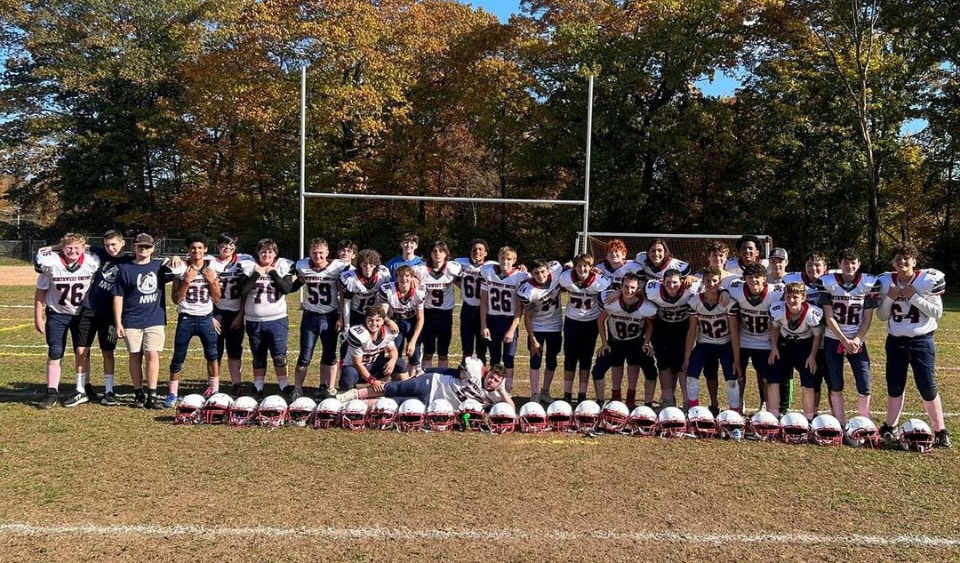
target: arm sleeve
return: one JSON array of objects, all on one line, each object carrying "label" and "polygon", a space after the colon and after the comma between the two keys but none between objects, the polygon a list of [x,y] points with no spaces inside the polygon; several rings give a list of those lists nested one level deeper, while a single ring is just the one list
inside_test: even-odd
[{"label": "arm sleeve", "polygon": [[256,282],[259,280],[259,275],[253,276],[248,276],[245,274],[240,274],[237,279],[240,293],[243,296],[250,294],[256,286]]},{"label": "arm sleeve", "polygon": [[272,280],[275,284],[280,294],[285,295],[291,293],[292,283],[292,278],[290,274],[282,277],[279,274],[276,270],[271,270],[270,274],[269,274]]},{"label": "arm sleeve", "polygon": [[290,289],[289,293],[295,292],[305,285],[298,276],[297,278],[293,278]]}]

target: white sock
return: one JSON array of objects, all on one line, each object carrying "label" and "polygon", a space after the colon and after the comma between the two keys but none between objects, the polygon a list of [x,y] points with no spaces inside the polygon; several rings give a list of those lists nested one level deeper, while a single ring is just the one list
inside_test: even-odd
[{"label": "white sock", "polygon": [[278,383],[281,390],[285,389],[288,385],[288,377],[284,376],[280,376],[279,378],[278,376]]},{"label": "white sock", "polygon": [[76,392],[82,393],[85,391],[84,386],[84,375],[79,372],[76,376]]},{"label": "white sock", "polygon": [[104,376],[105,392],[109,393],[113,392],[114,378],[114,374],[105,374]]},{"label": "white sock", "polygon": [[740,409],[740,392],[738,380],[734,379],[725,382],[726,391],[731,410],[732,409]]},{"label": "white sock", "polygon": [[690,406],[695,406],[698,404],[698,400],[700,388],[700,378],[686,377],[686,383],[687,395]]},{"label": "white sock", "polygon": [[257,391],[262,391],[264,387],[264,379],[259,379],[255,378],[254,381],[254,386]]}]

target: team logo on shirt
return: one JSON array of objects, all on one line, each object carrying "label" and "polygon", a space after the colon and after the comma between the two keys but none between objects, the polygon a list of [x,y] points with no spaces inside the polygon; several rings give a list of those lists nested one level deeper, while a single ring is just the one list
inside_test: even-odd
[{"label": "team logo on shirt", "polygon": [[146,274],[138,274],[137,279],[137,289],[142,294],[140,298],[140,303],[151,303],[156,301],[157,297],[156,293],[158,286],[157,273],[151,272]]},{"label": "team logo on shirt", "polygon": [[119,264],[109,264],[103,268],[101,273],[104,281],[111,283],[115,282],[116,277],[119,271]]}]

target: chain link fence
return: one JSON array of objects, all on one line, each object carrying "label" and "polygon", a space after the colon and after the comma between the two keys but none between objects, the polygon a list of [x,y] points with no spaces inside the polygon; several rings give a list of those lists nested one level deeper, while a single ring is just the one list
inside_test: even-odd
[{"label": "chain link fence", "polygon": [[[0,240],[0,258],[16,259],[31,262],[39,248],[53,244],[59,241],[35,240]],[[185,239],[159,238],[156,242],[155,257],[166,256],[185,253]],[[88,246],[102,246],[103,242],[102,237],[86,237]],[[125,251],[132,251],[134,244],[134,237],[126,237]]]}]

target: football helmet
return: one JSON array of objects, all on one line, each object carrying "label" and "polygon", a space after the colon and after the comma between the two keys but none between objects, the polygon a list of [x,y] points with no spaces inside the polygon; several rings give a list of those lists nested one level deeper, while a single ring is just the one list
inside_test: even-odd
[{"label": "football helmet", "polygon": [[876,449],[880,447],[881,441],[881,437],[878,428],[872,420],[863,416],[856,416],[848,420],[845,429],[845,435],[848,442],[857,447],[864,447]]},{"label": "football helmet", "polygon": [[537,433],[546,431],[548,424],[546,410],[537,402],[527,402],[521,408],[519,412],[519,424],[521,433]]},{"label": "football helmet", "polygon": [[202,413],[205,401],[202,395],[198,394],[190,394],[185,397],[176,407],[174,419],[174,424],[198,424],[202,422]]},{"label": "football helmet", "polygon": [[388,430],[392,428],[397,417],[398,405],[396,401],[392,398],[382,397],[371,407],[368,417],[369,417],[368,425],[371,429],[384,430]]},{"label": "football helmet", "polygon": [[409,399],[400,404],[397,417],[397,427],[402,432],[408,432],[422,429],[425,421],[426,406],[419,399]]},{"label": "football helmet", "polygon": [[571,430],[573,419],[573,410],[571,406],[568,402],[561,400],[554,400],[548,407],[546,411],[548,429],[557,432],[565,432]]},{"label": "football helmet", "polygon": [[814,444],[825,446],[825,445],[838,446],[842,444],[844,435],[844,431],[838,420],[830,414],[821,414],[814,418],[811,424],[811,440]]},{"label": "football helmet", "polygon": [[307,426],[315,412],[317,405],[313,399],[304,396],[298,398],[291,403],[288,411],[290,424],[294,426],[303,427]]},{"label": "football helmet", "polygon": [[223,424],[227,422],[229,410],[233,403],[233,399],[228,395],[224,393],[215,393],[205,401],[203,409],[203,422],[209,424]]},{"label": "football helmet", "polygon": [[708,407],[698,405],[690,408],[687,414],[688,426],[689,431],[697,438],[713,438],[717,432],[717,426],[715,418]]},{"label": "football helmet", "polygon": [[779,437],[780,431],[780,424],[778,419],[771,413],[765,410],[761,410],[754,414],[750,420],[750,428],[753,435],[756,439],[763,441],[774,441]]},{"label": "football helmet", "polygon": [[683,438],[686,433],[687,427],[686,417],[680,408],[670,406],[662,409],[658,416],[657,435],[664,438]]},{"label": "football helmet", "polygon": [[589,400],[585,400],[579,402],[573,414],[573,426],[576,431],[583,433],[595,431],[599,422],[601,407],[595,401]]},{"label": "football helmet", "polygon": [[458,415],[458,420],[461,430],[473,430],[478,431],[483,429],[485,425],[485,412],[482,404],[477,399],[468,398],[461,403]]},{"label": "football helmet", "polygon": [[517,418],[515,408],[508,403],[504,402],[499,402],[492,407],[488,417],[487,425],[490,431],[495,434],[504,434],[514,432]]},{"label": "football helmet", "polygon": [[456,421],[456,413],[451,403],[444,399],[434,399],[429,405],[427,411],[426,420],[428,429],[435,432],[447,432],[454,428]]},{"label": "football helmet", "polygon": [[633,435],[648,437],[656,435],[657,416],[652,408],[644,405],[635,407],[629,415],[628,422]]},{"label": "football helmet", "polygon": [[288,406],[285,400],[279,395],[272,395],[263,399],[260,404],[258,410],[258,422],[260,426],[273,428],[281,426],[286,422],[288,413]]},{"label": "football helmet", "polygon": [[719,438],[740,441],[743,439],[746,425],[743,417],[739,412],[732,410],[725,410],[718,415],[717,420]]},{"label": "football helmet", "polygon": [[368,408],[365,401],[358,399],[354,399],[349,401],[345,404],[341,413],[341,428],[357,431],[362,431],[366,426],[366,421]]},{"label": "football helmet", "polygon": [[236,399],[232,404],[229,411],[228,424],[231,426],[248,426],[254,423],[257,417],[258,405],[257,401],[253,397],[247,396],[243,396]]},{"label": "football helmet", "polygon": [[784,415],[780,420],[781,432],[781,438],[783,442],[791,444],[803,444],[808,442],[810,433],[810,423],[802,413],[796,412],[791,412]]},{"label": "football helmet", "polygon": [[908,420],[901,425],[899,440],[902,448],[907,451],[915,451],[921,453],[925,453],[930,451],[934,442],[934,435],[927,423],[919,419],[914,418]]},{"label": "football helmet", "polygon": [[623,402],[619,401],[609,401],[602,407],[600,416],[599,429],[605,432],[615,434],[624,432],[627,426],[629,415],[629,410]]},{"label": "football helmet", "polygon": [[339,423],[343,407],[342,403],[337,398],[327,398],[320,402],[316,409],[314,416],[314,427],[326,429],[336,427]]}]

